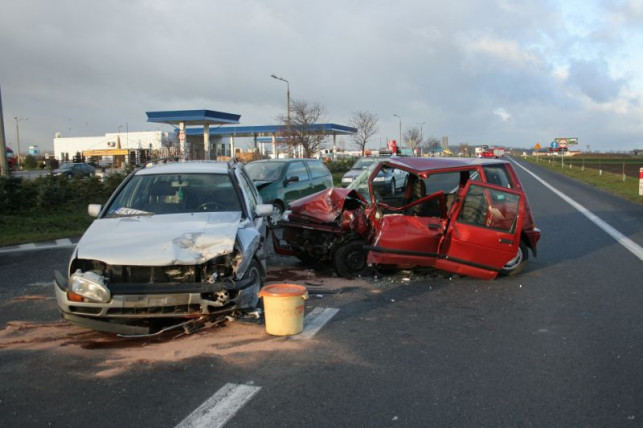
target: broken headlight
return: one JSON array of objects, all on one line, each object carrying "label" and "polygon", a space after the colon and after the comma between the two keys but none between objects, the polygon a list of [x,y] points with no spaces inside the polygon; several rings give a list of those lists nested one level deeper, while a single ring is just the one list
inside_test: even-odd
[{"label": "broken headlight", "polygon": [[70,300],[78,300],[73,298],[74,297],[79,296],[90,302],[97,303],[104,303],[109,302],[111,298],[111,294],[104,282],[104,277],[93,272],[82,272],[80,269],[70,276],[70,284],[68,289],[68,293],[72,293],[77,296],[70,296]]}]

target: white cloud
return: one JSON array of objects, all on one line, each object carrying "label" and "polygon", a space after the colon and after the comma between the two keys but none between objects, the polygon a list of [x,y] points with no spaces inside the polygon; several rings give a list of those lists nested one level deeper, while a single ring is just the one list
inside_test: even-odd
[{"label": "white cloud", "polygon": [[[399,123],[392,113],[400,114],[405,129],[424,122],[424,136],[448,136],[451,143],[530,144],[567,133],[580,135],[594,149],[615,149],[640,144],[642,82],[643,56],[639,55],[643,36],[641,1],[555,0],[544,2],[517,0],[440,2],[436,0],[367,1],[310,3],[292,0],[215,2],[186,0],[180,6],[168,0],[131,0],[126,2],[6,0],[0,18],[0,78],[7,142],[15,140],[13,116],[30,118],[20,126],[21,145],[50,146],[55,131],[68,135],[101,135],[127,123],[130,130],[156,129],[158,125],[146,122],[145,111],[186,108],[204,108],[240,114],[243,125],[273,123],[285,106],[285,85],[269,77],[272,72],[289,80],[292,97],[324,104],[330,121],[346,124],[354,111],[367,110],[380,116],[380,131],[372,145],[397,135]],[[489,120],[490,112],[499,120]]]},{"label": "white cloud", "polygon": [[512,116],[503,108],[498,108],[493,111],[494,115],[498,116],[501,120],[503,122],[507,122],[511,120]]}]

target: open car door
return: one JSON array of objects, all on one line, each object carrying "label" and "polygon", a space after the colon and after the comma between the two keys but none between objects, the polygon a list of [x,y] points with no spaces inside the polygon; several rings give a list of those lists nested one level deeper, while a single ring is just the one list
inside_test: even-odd
[{"label": "open car door", "polygon": [[511,259],[515,257],[520,244],[522,218],[525,213],[524,197],[518,192],[504,188],[479,182],[469,181],[462,191],[463,197],[452,211],[449,222],[438,250],[439,254],[435,262],[435,268],[482,279],[493,279]]},{"label": "open car door", "polygon": [[[399,208],[399,214],[384,215],[380,220],[372,246],[368,247],[369,251],[367,258],[368,264],[404,267],[420,266],[433,267],[438,256],[438,246],[443,240],[447,219],[444,193],[440,191]],[[389,209],[389,206],[381,204]]]}]

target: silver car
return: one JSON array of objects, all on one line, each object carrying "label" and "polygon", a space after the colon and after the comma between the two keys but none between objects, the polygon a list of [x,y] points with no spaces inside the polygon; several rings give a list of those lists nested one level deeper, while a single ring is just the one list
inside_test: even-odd
[{"label": "silver car", "polygon": [[134,172],[122,183],[105,205],[90,205],[88,210],[96,219],[81,238],[72,254],[66,274],[56,271],[54,285],[57,301],[63,317],[73,323],[92,329],[132,335],[151,334],[171,328],[188,325],[254,309],[258,301],[257,293],[265,282],[266,260],[264,245],[266,234],[266,217],[272,213],[272,206],[264,203],[240,162],[201,162],[179,162],[148,166]]}]

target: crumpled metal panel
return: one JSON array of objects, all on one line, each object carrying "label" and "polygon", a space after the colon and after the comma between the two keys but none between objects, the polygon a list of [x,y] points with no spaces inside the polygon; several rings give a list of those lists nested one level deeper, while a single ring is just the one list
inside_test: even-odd
[{"label": "crumpled metal panel", "polygon": [[226,254],[233,251],[241,216],[241,212],[216,212],[214,213],[174,214],[115,218],[105,218],[94,221],[79,242],[76,249],[78,258],[99,260],[112,265],[132,265],[155,266],[186,265],[201,264],[219,255]]},{"label": "crumpled metal panel", "polygon": [[300,216],[326,223],[334,222],[342,212],[347,197],[354,197],[364,201],[363,197],[356,191],[343,188],[332,188],[327,190],[299,199],[291,203],[290,208],[293,213]]},{"label": "crumpled metal panel", "polygon": [[252,255],[256,253],[261,244],[261,235],[255,228],[240,228],[238,232],[238,237],[242,252],[241,262],[235,269],[235,278],[238,280],[242,278],[252,260]]}]

